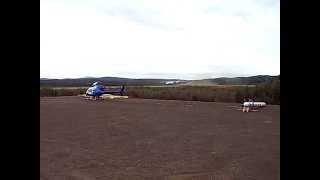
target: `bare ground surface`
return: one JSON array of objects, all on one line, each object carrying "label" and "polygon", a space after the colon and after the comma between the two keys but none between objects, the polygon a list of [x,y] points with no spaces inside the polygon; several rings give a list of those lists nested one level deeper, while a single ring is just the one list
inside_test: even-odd
[{"label": "bare ground surface", "polygon": [[41,98],[40,125],[40,174],[41,180],[84,180],[125,179],[189,180],[193,179],[206,180],[271,180],[280,179],[280,106],[268,106],[259,112],[244,113],[238,110],[237,104],[204,102],[134,99],[113,100],[96,102],[85,100],[80,97],[53,97],[49,98]]}]

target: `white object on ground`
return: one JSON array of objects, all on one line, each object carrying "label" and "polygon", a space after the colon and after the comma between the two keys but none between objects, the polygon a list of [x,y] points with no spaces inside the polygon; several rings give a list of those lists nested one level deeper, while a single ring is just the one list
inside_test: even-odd
[{"label": "white object on ground", "polygon": [[[120,96],[108,94],[104,94],[100,97],[103,99],[126,99],[129,97],[127,96]],[[86,96],[86,94],[80,94],[82,95],[77,95],[79,96],[88,98],[91,96]]]},{"label": "white object on ground", "polygon": [[248,107],[261,107],[266,106],[266,103],[264,102],[245,102],[244,101],[243,106]]},{"label": "white object on ground", "polygon": [[104,94],[100,97],[103,99],[125,99],[129,97],[127,96],[120,96],[109,94]]}]

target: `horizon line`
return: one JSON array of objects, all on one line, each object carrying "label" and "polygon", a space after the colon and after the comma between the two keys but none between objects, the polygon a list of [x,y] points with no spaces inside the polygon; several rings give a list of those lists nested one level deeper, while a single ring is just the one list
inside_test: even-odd
[{"label": "horizon line", "polygon": [[60,78],[56,78],[40,77],[40,80],[48,79],[53,80],[53,79],[58,80],[75,79],[96,78],[94,79],[103,78],[115,78],[132,79],[159,79],[176,80],[204,80],[209,79],[226,78],[241,78],[246,77],[263,76],[280,76],[280,73],[277,75],[264,74],[241,76],[223,76],[207,78],[186,79],[176,78],[147,78],[149,77],[141,78],[133,78],[122,76],[95,76],[97,77],[91,76],[76,77],[72,78],[68,77]]}]

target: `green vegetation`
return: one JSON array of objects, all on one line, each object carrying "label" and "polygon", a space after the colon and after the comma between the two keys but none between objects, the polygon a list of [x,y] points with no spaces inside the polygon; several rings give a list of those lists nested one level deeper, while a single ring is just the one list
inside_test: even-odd
[{"label": "green vegetation", "polygon": [[[269,81],[254,86],[188,86],[164,87],[136,86],[127,86],[126,95],[136,98],[158,99],[177,100],[202,101],[219,102],[242,102],[244,97],[249,97],[254,98],[255,101],[264,101],[270,104],[280,104],[280,79],[279,77]],[[40,96],[73,96],[75,95],[84,94],[87,88],[40,88]]]},{"label": "green vegetation", "polygon": [[40,97],[44,97],[59,96],[75,96],[81,94],[85,94],[87,88],[40,88]]},{"label": "green vegetation", "polygon": [[280,104],[280,83],[274,82],[270,84],[263,84],[255,86],[192,86],[170,87],[128,87],[127,94],[132,97],[140,98],[155,99],[165,99],[169,100],[171,99],[178,100],[199,101],[222,102],[242,102],[244,97],[250,97],[255,99],[255,101],[264,101],[270,104]]}]

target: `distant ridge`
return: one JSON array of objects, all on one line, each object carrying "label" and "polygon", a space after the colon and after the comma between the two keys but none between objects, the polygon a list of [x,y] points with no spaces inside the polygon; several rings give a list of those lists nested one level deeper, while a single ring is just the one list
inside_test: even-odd
[{"label": "distant ridge", "polygon": [[175,81],[180,82],[177,84],[184,85],[201,85],[205,86],[212,85],[254,85],[267,82],[270,82],[277,78],[280,79],[280,75],[276,76],[264,75],[256,75],[258,76],[240,77],[231,78],[223,77],[211,79],[193,80],[169,79],[136,79],[116,77],[87,77],[71,79],[56,79],[40,78],[40,87],[65,87],[71,86],[69,87],[90,86],[93,82],[98,81],[103,84],[110,85],[135,85],[139,86],[143,85],[148,86],[154,86],[165,85],[169,81]]},{"label": "distant ridge", "polygon": [[101,82],[102,84],[113,85],[162,85],[166,83],[164,82],[171,81],[176,81],[179,79],[132,79],[128,78],[112,77],[101,77],[97,78],[85,77],[84,78],[66,79],[40,79],[40,86],[43,87],[61,87],[68,86],[72,87],[83,86],[88,86],[97,81]]}]

